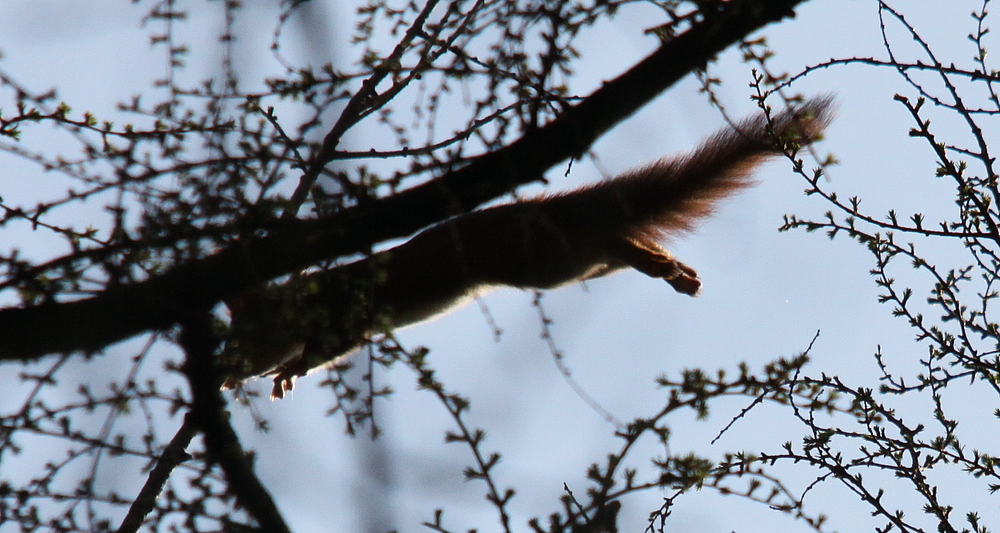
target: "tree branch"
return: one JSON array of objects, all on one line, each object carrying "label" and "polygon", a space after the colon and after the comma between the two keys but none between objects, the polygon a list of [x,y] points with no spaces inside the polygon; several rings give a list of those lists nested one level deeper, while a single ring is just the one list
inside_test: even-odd
[{"label": "tree branch", "polygon": [[599,137],[690,72],[705,66],[715,55],[757,29],[794,14],[793,8],[805,0],[730,0],[715,14],[673,39],[619,77],[607,83],[547,125],[529,132],[507,147],[474,158],[467,165],[421,185],[371,203],[317,219],[278,221],[266,237],[244,239],[212,256],[174,267],[165,273],[133,285],[113,287],[92,298],[66,303],[50,303],[28,308],[0,310],[0,360],[33,360],[50,353],[78,350],[93,351],[146,331],[173,327],[188,309],[203,309],[255,285],[324,260],[359,252],[378,242],[407,235],[450,216],[469,211],[524,184],[541,179],[545,171],[568,158],[580,156]]},{"label": "tree branch", "polygon": [[117,533],[134,533],[138,531],[146,517],[153,509],[158,498],[175,467],[179,465],[189,458],[185,450],[196,433],[190,412],[175,435],[168,444],[154,467],[150,472],[146,482],[133,502]]},{"label": "tree branch", "polygon": [[190,414],[192,424],[203,433],[206,450],[210,461],[217,462],[225,474],[228,489],[234,493],[240,506],[247,511],[264,531],[276,533],[291,533],[271,496],[254,472],[250,457],[242,448],[237,435],[229,421],[229,417],[221,391],[222,377],[214,362],[214,352],[218,344],[218,336],[212,331],[213,320],[209,312],[188,313],[183,317],[180,344],[185,351],[186,359],[184,370],[190,384],[193,404]]}]

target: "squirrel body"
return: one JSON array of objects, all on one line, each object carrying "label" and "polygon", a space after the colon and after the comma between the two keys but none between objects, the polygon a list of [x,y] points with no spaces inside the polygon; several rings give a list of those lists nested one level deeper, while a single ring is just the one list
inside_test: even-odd
[{"label": "squirrel body", "polygon": [[376,334],[424,321],[450,309],[481,290],[498,285],[526,289],[548,289],[630,268],[669,283],[678,292],[694,296],[702,286],[694,270],[673,258],[659,243],[665,236],[691,230],[694,223],[710,214],[716,201],[752,184],[751,171],[765,160],[817,140],[831,118],[831,97],[813,99],[769,119],[755,117],[716,133],[685,157],[665,158],[612,179],[570,191],[477,210],[429,227],[399,246],[344,265],[300,276],[285,284],[262,288],[227,303],[233,319],[222,358],[230,388],[246,378],[276,371],[273,397],[282,397],[297,376],[338,359]]}]

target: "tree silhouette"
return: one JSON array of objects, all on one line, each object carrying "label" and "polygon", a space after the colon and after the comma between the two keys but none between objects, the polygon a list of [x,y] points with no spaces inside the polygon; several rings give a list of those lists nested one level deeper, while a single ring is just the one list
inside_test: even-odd
[{"label": "tree silhouette", "polygon": [[[233,65],[242,6],[225,1],[220,75],[196,84],[184,77],[191,49],[181,41],[180,28],[193,16],[172,0],[151,5],[143,19],[169,67],[150,92],[122,102],[114,121],[72,109],[53,92],[37,91],[0,69],[0,150],[58,176],[34,204],[0,199],[0,225],[10,236],[27,226],[53,240],[42,260],[9,246],[1,252],[0,354],[6,374],[13,374],[0,418],[0,522],[28,531],[180,530],[287,531],[286,521],[228,419],[232,396],[220,392],[221,374],[214,363],[225,327],[217,304],[307,268],[324,268],[510,193],[561,163],[585,157],[593,142],[686,75],[698,72],[711,100],[715,80],[703,72],[717,54],[737,43],[758,74],[753,90],[763,109],[802,78],[828,68],[894,68],[913,94],[896,98],[915,119],[911,136],[926,142],[936,160],[935,175],[954,181],[958,210],[950,219],[930,225],[922,214],[877,216],[834,193],[822,172],[798,163],[796,170],[832,213],[817,220],[788,216],[784,229],[802,228],[852,236],[872,252],[882,300],[917,331],[917,342],[927,350],[916,378],[902,375],[879,353],[883,394],[829,376],[809,377],[804,370],[811,348],[753,372],[745,365],[734,375],[692,369],[658,379],[668,398],[659,409],[618,429],[621,447],[586,471],[593,485],[586,497],[568,492],[548,520],[528,524],[537,531],[615,532],[620,496],[654,488],[667,494],[648,527],[662,531],[678,497],[707,487],[788,512],[814,530],[826,530],[825,517],[805,510],[804,500],[825,481],[838,481],[886,522],[883,531],[988,531],[975,508],[964,513],[964,526],[933,473],[957,470],[971,475],[991,493],[1000,485],[990,441],[970,450],[945,400],[948,389],[972,381],[975,391],[998,392],[997,324],[988,317],[997,268],[997,184],[984,121],[1000,109],[993,85],[999,78],[986,66],[986,3],[974,15],[975,62],[966,68],[938,58],[902,13],[878,2],[883,29],[895,23],[922,47],[927,57],[907,62],[896,57],[890,32],[884,33],[888,59],[852,57],[832,60],[792,76],[771,73],[771,52],[763,40],[745,40],[752,32],[792,15],[801,1],[745,0],[653,3],[663,14],[647,31],[661,43],[654,52],[587,95],[572,95],[564,83],[577,59],[576,39],[632,2],[429,1],[396,7],[372,1],[357,10],[354,40],[360,58],[348,68],[290,64],[280,44],[304,1],[283,2],[272,50],[288,74],[248,84]],[[483,482],[502,531],[523,530],[507,509],[513,493],[491,474],[500,456],[483,448],[484,433],[466,420],[469,400],[445,387],[420,350],[408,349],[389,336],[377,341],[363,390],[342,377],[348,362],[330,369],[323,386],[330,387],[350,431],[371,422],[372,404],[390,392],[372,386],[373,366],[401,362],[417,372],[419,385],[443,404],[456,424],[446,440],[466,444],[474,457],[465,477]],[[689,409],[704,418],[712,402],[725,396],[746,400],[740,419],[765,402],[782,406],[807,429],[802,441],[768,453],[733,452],[716,462],[695,454],[669,454],[670,415]],[[105,348],[133,338],[131,366],[108,390],[96,391],[73,373],[83,366],[106,364]],[[962,119],[972,143],[947,142],[930,127],[927,102]],[[138,494],[118,494],[101,482],[101,461],[146,477]],[[627,467],[625,459],[643,438],[655,440],[669,453],[653,459],[653,475]],[[371,124],[395,136],[395,146],[351,150],[347,141]],[[955,241],[968,256],[931,260],[908,238]],[[900,259],[907,259],[929,288],[923,304],[893,276]],[[933,406],[930,418],[914,422],[897,412],[895,401],[925,395]],[[905,504],[893,498],[901,486],[917,495],[932,524],[904,514]],[[805,465],[813,480],[799,488],[781,476],[785,465]],[[42,148],[28,137],[41,129],[70,139],[57,149]],[[68,223],[66,214],[81,205],[102,208],[103,219]],[[984,88],[974,106],[963,92],[969,84]],[[450,532],[440,512],[424,526]],[[913,75],[935,73],[942,90]],[[868,472],[889,472],[890,482]]]}]

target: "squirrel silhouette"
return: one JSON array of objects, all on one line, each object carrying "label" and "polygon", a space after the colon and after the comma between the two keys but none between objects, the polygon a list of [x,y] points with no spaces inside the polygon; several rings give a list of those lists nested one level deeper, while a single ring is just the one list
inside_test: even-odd
[{"label": "squirrel silhouette", "polygon": [[695,296],[702,285],[695,270],[679,261],[659,244],[666,236],[690,231],[696,222],[710,215],[717,201],[753,184],[752,170],[766,160],[818,140],[832,118],[832,97],[815,98],[768,118],[758,115],[715,133],[687,155],[663,159],[602,182],[569,191],[486,208],[461,215],[425,229],[401,245],[348,264],[303,275],[284,284],[256,289],[227,302],[232,320],[221,358],[229,388],[250,377],[276,373],[272,398],[281,398],[292,387],[294,378],[340,358],[377,334],[426,320],[452,308],[483,289],[499,286],[544,289],[603,276],[628,267],[667,282],[679,293]]}]

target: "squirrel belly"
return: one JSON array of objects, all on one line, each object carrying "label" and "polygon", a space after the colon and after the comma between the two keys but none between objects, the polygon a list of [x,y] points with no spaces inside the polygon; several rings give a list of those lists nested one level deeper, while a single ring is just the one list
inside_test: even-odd
[{"label": "squirrel belly", "polygon": [[477,292],[497,285],[528,289],[548,289],[630,268],[665,281],[681,294],[696,295],[701,285],[695,270],[676,260],[659,244],[665,236],[690,231],[696,222],[710,214],[717,201],[752,184],[751,170],[766,160],[819,139],[832,117],[832,98],[815,98],[770,118],[756,117],[716,133],[688,155],[660,160],[606,181],[571,191],[473,211],[425,229],[403,244],[352,263],[304,275],[285,283],[251,291],[228,303],[232,320],[222,358],[229,388],[250,377],[276,372],[273,397],[280,398],[290,389],[294,378],[340,358],[376,334],[427,320],[454,307]]}]

